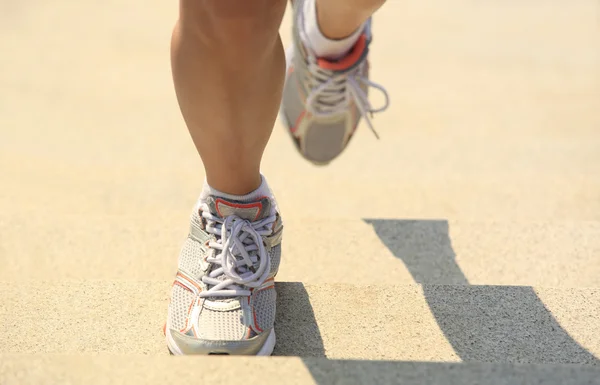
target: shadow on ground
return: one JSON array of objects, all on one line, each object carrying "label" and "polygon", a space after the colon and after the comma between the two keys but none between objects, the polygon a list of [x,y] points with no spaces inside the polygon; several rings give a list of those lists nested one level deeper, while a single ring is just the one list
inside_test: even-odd
[{"label": "shadow on ground", "polygon": [[323,342],[307,292],[302,283],[292,282],[278,284],[278,308],[276,330],[278,340],[286,342],[275,347],[274,355],[301,357],[317,384],[389,384],[393,383],[414,384],[428,383],[439,384],[480,384],[538,383],[559,384],[600,384],[600,372],[597,368],[573,366],[567,364],[599,365],[600,361],[578,343],[562,328],[531,287],[505,286],[474,286],[470,284],[458,265],[449,235],[448,222],[444,220],[392,220],[366,219],[392,253],[404,263],[416,282],[422,284],[426,301],[442,332],[464,363],[436,363],[356,360],[321,360],[326,356]]},{"label": "shadow on ground", "polygon": [[[404,263],[416,282],[422,284],[425,298],[440,328],[455,351],[464,362],[526,363],[543,364],[586,364],[599,365],[600,361],[568,335],[556,320],[531,287],[505,286],[471,286],[457,263],[449,234],[448,222],[444,220],[394,220],[366,219],[366,223],[372,225],[375,232],[394,255]],[[435,286],[449,284],[455,286]]]},{"label": "shadow on ground", "polygon": [[316,384],[321,385],[337,384],[342,385],[390,385],[394,384],[411,385],[502,385],[525,384],[564,385],[600,385],[600,369],[592,367],[583,367],[564,365],[549,366],[545,365],[527,365],[476,363],[449,363],[386,361],[321,360],[313,358],[307,358],[302,360],[310,372]]},{"label": "shadow on ground", "polygon": [[322,337],[316,321],[313,309],[307,292],[303,284],[299,282],[286,282],[284,283],[276,283],[277,295],[277,309],[275,329],[278,341],[285,341],[285,343],[277,343],[274,350],[273,355],[280,356],[321,357],[325,357],[325,352]]}]

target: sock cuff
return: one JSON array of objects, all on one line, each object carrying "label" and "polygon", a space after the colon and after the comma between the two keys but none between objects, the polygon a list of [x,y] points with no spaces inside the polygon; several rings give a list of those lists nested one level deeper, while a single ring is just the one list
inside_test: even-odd
[{"label": "sock cuff", "polygon": [[347,54],[352,48],[364,30],[366,23],[362,25],[348,37],[340,39],[330,39],[323,34],[318,23],[316,4],[316,0],[306,0],[303,5],[303,16],[300,27],[304,30],[303,38],[303,43],[310,47],[316,56],[328,59],[335,60],[339,59]]},{"label": "sock cuff", "polygon": [[278,211],[277,203],[265,177],[261,174],[261,185],[255,190],[247,194],[241,195],[228,194],[215,189],[207,183],[206,178],[204,181],[203,188],[197,203],[197,206],[201,205],[204,200],[210,195],[220,197],[225,199],[243,202],[250,202],[255,201],[262,197],[266,197],[270,198],[272,205],[272,212],[274,213]]}]

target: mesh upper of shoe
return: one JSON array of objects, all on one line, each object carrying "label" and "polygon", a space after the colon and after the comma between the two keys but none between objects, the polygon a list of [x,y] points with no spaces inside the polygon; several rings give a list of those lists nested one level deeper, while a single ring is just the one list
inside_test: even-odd
[{"label": "mesh upper of shoe", "polygon": [[200,316],[199,321],[198,337],[202,339],[211,340],[220,340],[233,341],[243,339],[247,332],[248,326],[244,325],[242,310],[222,311],[216,311],[204,308]]},{"label": "mesh upper of shoe", "polygon": [[175,329],[179,331],[183,330],[186,326],[188,315],[188,311],[195,298],[194,294],[178,285],[173,285],[171,292],[171,301],[169,305],[170,322],[171,328]]},{"label": "mesh upper of shoe", "polygon": [[183,246],[181,250],[178,265],[179,269],[187,272],[193,276],[198,278],[202,273],[201,266],[199,256],[203,256],[204,252],[199,242],[189,237],[185,241]]},{"label": "mesh upper of shoe", "polygon": [[266,330],[274,326],[276,308],[275,310],[276,298],[276,292],[274,288],[270,288],[259,291],[255,294],[254,301],[254,305],[256,310],[257,324],[261,329]]},{"label": "mesh upper of shoe", "polygon": [[[198,320],[198,338],[209,340],[234,341],[244,339],[253,334],[248,333],[249,325],[245,320],[254,318],[252,314],[244,316],[242,308],[230,310],[217,309],[213,306],[209,307],[203,305]],[[190,235],[186,240],[181,250],[178,265],[179,269],[194,277],[198,282],[202,281],[203,274],[201,262],[208,252],[208,249]],[[197,299],[193,293],[178,285],[173,285],[171,300],[169,307],[171,329],[181,330],[186,326],[191,304]],[[273,327],[275,316],[275,289],[264,289],[254,293],[254,299],[250,302],[256,317],[256,322],[259,328],[266,331]],[[270,262],[269,278],[274,277],[278,270],[281,256],[281,245],[277,244],[268,250],[266,255]],[[225,303],[241,302],[248,304],[246,296],[240,297],[209,297],[204,300]],[[192,215],[192,220],[200,224],[200,217],[195,211]],[[214,240],[215,236],[207,233],[208,238]],[[218,279],[225,279],[224,275]]]}]

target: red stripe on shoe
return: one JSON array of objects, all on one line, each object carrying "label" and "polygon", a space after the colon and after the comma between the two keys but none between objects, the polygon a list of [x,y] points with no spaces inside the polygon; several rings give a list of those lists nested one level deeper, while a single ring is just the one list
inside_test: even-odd
[{"label": "red stripe on shoe", "polygon": [[294,134],[296,132],[299,125],[304,118],[307,113],[307,111],[305,110],[303,110],[296,120],[295,124],[291,127],[290,128],[291,133],[293,133]]},{"label": "red stripe on shoe", "polygon": [[257,322],[257,319],[255,310],[253,308],[253,316],[255,329],[260,333],[263,332],[263,329],[260,328]]},{"label": "red stripe on shoe", "polygon": [[187,291],[192,292],[193,294],[193,290],[192,290],[180,282],[178,281],[174,281],[173,285],[177,285],[186,290]]},{"label": "red stripe on shoe", "polygon": [[[242,204],[230,202],[220,198],[216,198],[215,205],[218,215],[223,218],[223,214],[221,212],[220,205],[228,206],[228,207],[240,209],[247,209],[256,208],[258,209],[254,219],[255,221],[259,217],[263,209],[263,205],[260,201],[246,204]],[[263,199],[266,197],[261,197],[259,199]]]},{"label": "red stripe on shoe", "polygon": [[365,34],[362,34],[354,46],[348,54],[348,55],[337,61],[332,61],[325,59],[321,58],[317,59],[317,64],[322,68],[327,70],[338,71],[342,71],[347,69],[351,67],[361,58],[363,53],[366,48],[367,44],[367,38]]},{"label": "red stripe on shoe", "polygon": [[196,288],[198,292],[202,292],[203,291],[201,286],[197,283],[190,277],[189,277],[184,273],[182,271],[178,271],[176,277],[176,279],[179,278],[183,280],[187,283]]}]

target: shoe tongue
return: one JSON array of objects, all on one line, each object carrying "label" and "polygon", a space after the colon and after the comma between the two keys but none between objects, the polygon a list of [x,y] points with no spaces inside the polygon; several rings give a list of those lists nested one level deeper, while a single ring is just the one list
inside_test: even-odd
[{"label": "shoe tongue", "polygon": [[246,201],[240,201],[232,199],[228,199],[216,196],[209,196],[206,202],[207,202],[211,212],[221,218],[225,218],[232,215],[254,222],[263,219],[269,215],[271,210],[271,203],[268,197],[262,197],[256,200]]}]

